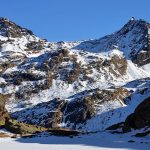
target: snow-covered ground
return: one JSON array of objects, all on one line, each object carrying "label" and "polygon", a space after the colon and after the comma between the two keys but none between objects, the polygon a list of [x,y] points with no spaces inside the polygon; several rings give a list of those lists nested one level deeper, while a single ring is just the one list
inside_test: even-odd
[{"label": "snow-covered ground", "polygon": [[112,134],[104,132],[100,132],[102,133],[97,133],[93,134],[83,135],[70,138],[71,137],[61,137],[51,136],[47,137],[23,138],[14,139],[6,138],[1,138],[0,141],[0,145],[1,149],[8,150],[12,149],[13,150],[34,150],[32,149],[41,150],[68,150],[117,150],[143,150],[149,150],[150,143],[149,141],[150,137],[145,138],[141,138],[129,137],[132,135],[126,134],[125,135],[119,134]]}]

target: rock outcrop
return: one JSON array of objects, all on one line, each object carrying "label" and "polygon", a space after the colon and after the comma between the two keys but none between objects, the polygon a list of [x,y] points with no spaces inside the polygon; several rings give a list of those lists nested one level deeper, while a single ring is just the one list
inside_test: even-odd
[{"label": "rock outcrop", "polygon": [[101,111],[101,107],[107,103],[108,102],[116,103],[120,106],[124,104],[124,99],[130,95],[130,91],[129,93],[126,89],[120,88],[116,88],[118,89],[112,89],[104,90],[96,89],[82,92],[77,95],[70,101],[57,99],[51,100],[51,101],[39,104],[30,109],[26,109],[22,111],[16,112],[11,115],[13,118],[26,123],[36,125],[34,124],[41,126],[54,129],[56,128],[60,128],[61,126],[73,129],[78,129],[78,125],[86,124],[86,122],[96,115],[98,111]]},{"label": "rock outcrop", "polygon": [[7,95],[0,94],[0,126],[5,124],[6,119],[9,118],[9,114],[5,108],[5,104],[8,99],[9,96]]},{"label": "rock outcrop", "polygon": [[130,129],[140,129],[146,127],[150,127],[150,97],[149,97],[146,99],[140,104],[139,105],[131,115],[129,115],[125,121],[123,128],[123,132],[128,132],[132,130]]}]

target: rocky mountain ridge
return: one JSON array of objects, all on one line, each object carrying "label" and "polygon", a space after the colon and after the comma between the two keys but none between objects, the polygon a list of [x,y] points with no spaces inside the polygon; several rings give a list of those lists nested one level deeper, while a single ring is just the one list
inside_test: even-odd
[{"label": "rocky mountain ridge", "polygon": [[149,96],[150,84],[150,51],[149,47],[150,41],[150,24],[143,20],[138,20],[132,19],[118,31],[112,34],[96,40],[72,42],[49,42],[45,39],[41,39],[34,35],[30,30],[23,28],[4,18],[0,18],[0,93],[3,95],[9,95],[6,101],[6,107],[11,117],[25,123],[47,127],[56,128],[63,127],[73,129],[79,129],[85,131],[99,131],[104,130],[110,126],[121,121],[125,121],[126,117],[131,114],[134,110],[143,100]]}]

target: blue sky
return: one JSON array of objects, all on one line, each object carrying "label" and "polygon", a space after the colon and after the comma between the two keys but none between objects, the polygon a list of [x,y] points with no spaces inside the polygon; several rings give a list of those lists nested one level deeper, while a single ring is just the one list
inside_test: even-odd
[{"label": "blue sky", "polygon": [[146,20],[150,22],[150,0],[0,0],[1,7],[0,12],[1,17],[6,17],[20,25],[27,28],[32,30],[39,37],[48,39],[50,41],[59,41],[63,40],[67,41],[71,41],[95,38],[99,38],[107,34],[109,34],[119,29],[133,16],[138,19],[141,18]]}]

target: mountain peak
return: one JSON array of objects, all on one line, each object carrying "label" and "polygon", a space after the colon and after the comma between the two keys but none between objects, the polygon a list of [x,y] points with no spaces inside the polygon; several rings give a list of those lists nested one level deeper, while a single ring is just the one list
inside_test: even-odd
[{"label": "mountain peak", "polygon": [[2,17],[0,17],[0,22],[3,21],[9,21],[9,19]]},{"label": "mountain peak", "polygon": [[0,17],[0,35],[2,35],[2,36],[10,38],[10,37],[13,38],[17,38],[22,36],[25,35],[30,34],[28,35],[33,35],[32,31],[29,30],[18,25],[6,18]]},{"label": "mountain peak", "polygon": [[135,21],[136,20],[135,17],[131,17],[130,21]]},{"label": "mountain peak", "polygon": [[124,25],[129,27],[133,26],[135,27],[138,26],[143,27],[143,29],[146,28],[150,28],[150,26],[149,22],[145,21],[147,20],[141,19],[136,19],[133,17]]}]

